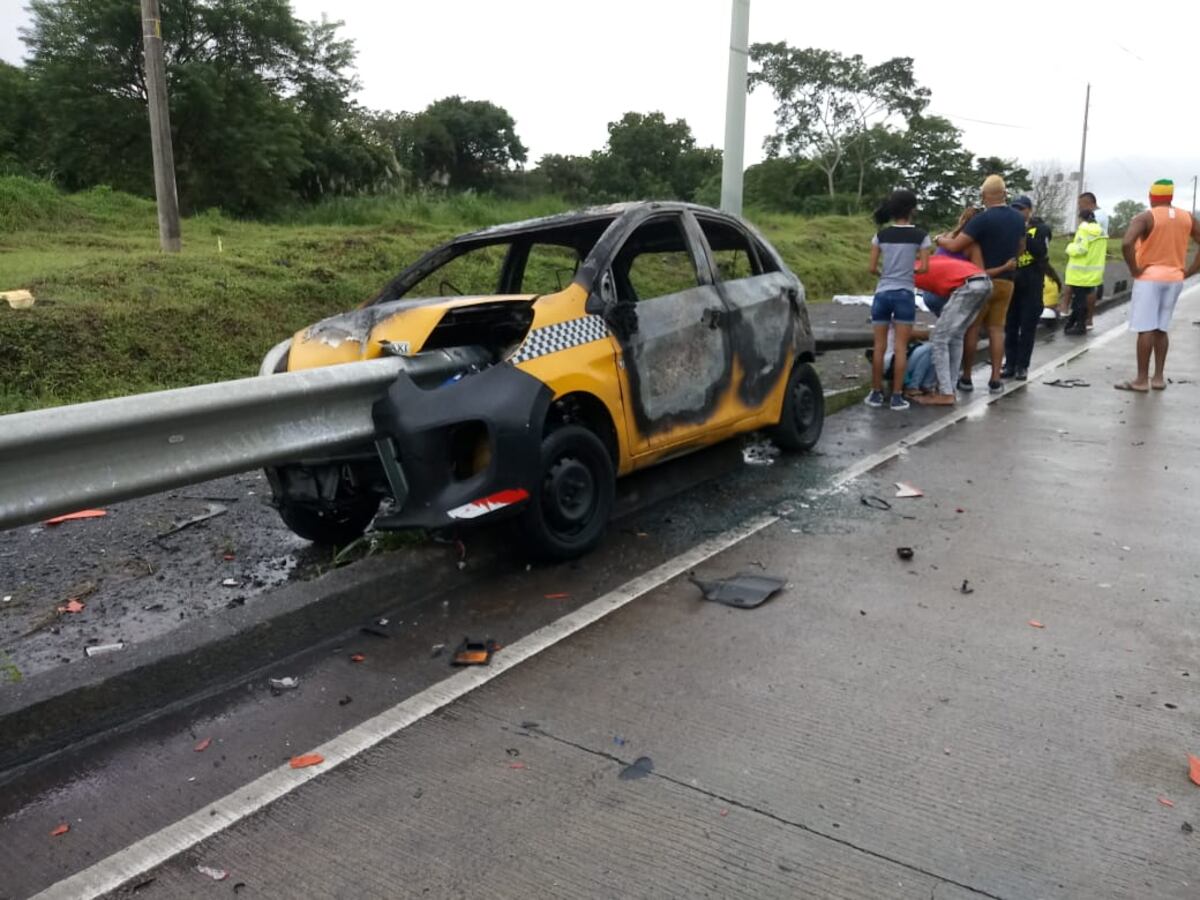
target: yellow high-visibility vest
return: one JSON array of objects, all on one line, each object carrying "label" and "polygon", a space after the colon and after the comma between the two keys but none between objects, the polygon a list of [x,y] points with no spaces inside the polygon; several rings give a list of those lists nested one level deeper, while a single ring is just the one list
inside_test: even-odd
[{"label": "yellow high-visibility vest", "polygon": [[1100,225],[1095,222],[1081,222],[1073,239],[1066,249],[1068,260],[1066,271],[1065,283],[1070,286],[1089,287],[1099,286],[1103,282],[1107,243],[1107,239]]}]

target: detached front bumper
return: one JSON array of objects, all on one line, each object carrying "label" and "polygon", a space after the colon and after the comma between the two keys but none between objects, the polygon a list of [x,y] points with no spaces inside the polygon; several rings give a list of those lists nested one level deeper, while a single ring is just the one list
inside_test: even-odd
[{"label": "detached front bumper", "polygon": [[393,512],[376,518],[377,529],[437,528],[472,519],[493,518],[520,510],[532,495],[540,475],[542,431],[552,398],[551,390],[540,381],[510,365],[502,363],[431,388],[423,388],[401,374],[372,410],[379,437],[375,445],[395,501]]}]

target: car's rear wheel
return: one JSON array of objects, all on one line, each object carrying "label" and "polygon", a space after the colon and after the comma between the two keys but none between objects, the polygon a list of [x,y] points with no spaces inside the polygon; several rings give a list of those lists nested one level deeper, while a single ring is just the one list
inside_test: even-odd
[{"label": "car's rear wheel", "polygon": [[612,511],[615,493],[615,473],[611,457],[603,442],[591,431],[580,425],[567,425],[549,432],[542,441],[540,479],[533,487],[530,503],[519,519],[523,547],[535,557],[547,560],[565,560],[575,558],[594,548],[602,538]]},{"label": "car's rear wheel", "polygon": [[283,501],[279,505],[278,510],[281,518],[287,527],[300,537],[318,544],[336,546],[345,546],[362,535],[377,513],[381,498],[374,496],[361,496],[323,508]]},{"label": "car's rear wheel", "polygon": [[806,451],[812,449],[818,441],[823,430],[824,414],[824,397],[818,373],[810,363],[797,363],[793,368],[787,384],[780,422],[772,432],[772,438],[779,447],[791,451]]}]

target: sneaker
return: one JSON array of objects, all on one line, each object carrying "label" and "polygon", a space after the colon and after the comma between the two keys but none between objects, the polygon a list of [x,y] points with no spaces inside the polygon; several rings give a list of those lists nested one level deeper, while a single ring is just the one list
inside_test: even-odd
[{"label": "sneaker", "polygon": [[971,379],[960,377],[957,383],[957,387],[959,391],[969,392],[973,391],[973,383]]},{"label": "sneaker", "polygon": [[1001,372],[1001,379],[1012,379],[1015,374],[1015,369],[1005,367]]},{"label": "sneaker", "polygon": [[910,403],[900,394],[893,393],[891,396],[890,405],[890,409],[894,411],[905,410],[910,409]]},{"label": "sneaker", "polygon": [[872,390],[865,399],[865,404],[874,408],[881,408],[884,404],[884,398],[881,390]]},{"label": "sneaker", "polygon": [[993,394],[1001,393],[1003,390],[1003,385],[1002,381],[996,380],[990,380],[988,383],[989,392]]},{"label": "sneaker", "polygon": [[1016,370],[1014,377],[1018,381],[1027,381],[1028,377],[1027,369],[1021,368]]}]

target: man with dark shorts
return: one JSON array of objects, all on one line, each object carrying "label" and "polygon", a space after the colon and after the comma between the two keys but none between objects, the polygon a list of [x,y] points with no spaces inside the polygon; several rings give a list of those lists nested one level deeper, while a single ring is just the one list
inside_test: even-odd
[{"label": "man with dark shorts", "polygon": [[957,386],[962,391],[974,390],[971,376],[980,328],[986,325],[988,330],[991,374],[988,386],[991,393],[1002,391],[1001,372],[1004,353],[1004,331],[1008,308],[1014,287],[1012,271],[1016,269],[1017,259],[1024,250],[1026,224],[1021,213],[1006,204],[1006,184],[999,175],[989,175],[980,189],[985,210],[967,222],[961,233],[952,237],[943,235],[938,238],[938,246],[951,252],[964,253],[973,245],[978,245],[982,258],[982,266],[992,278],[992,291],[977,319],[967,331],[964,345],[962,374]]},{"label": "man with dark shorts", "polygon": [[1031,359],[1037,326],[1044,308],[1043,297],[1044,278],[1049,277],[1062,290],[1062,281],[1049,261],[1048,247],[1051,236],[1050,228],[1044,221],[1033,215],[1033,204],[1028,196],[1020,195],[1010,204],[1021,213],[1026,222],[1025,250],[1018,258],[1014,281],[1014,289],[1006,320],[1005,339],[1005,365],[1000,377],[1026,380]]}]

